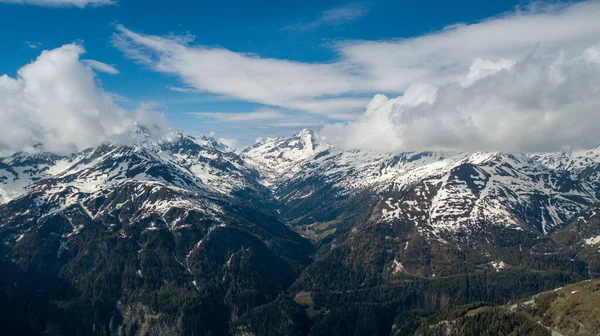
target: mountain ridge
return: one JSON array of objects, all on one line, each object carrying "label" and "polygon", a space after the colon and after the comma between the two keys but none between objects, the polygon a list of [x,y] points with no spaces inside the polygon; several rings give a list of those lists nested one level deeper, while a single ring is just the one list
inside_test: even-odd
[{"label": "mountain ridge", "polygon": [[[88,315],[80,316],[68,307],[83,305],[85,313],[99,316],[94,323],[102,326],[104,335],[125,327],[133,333],[150,328],[185,334],[202,333],[234,334],[240,331],[264,334],[255,322],[276,313],[268,328],[279,329],[280,314],[293,313],[300,329],[324,330],[344,319],[365,302],[357,293],[385,290],[394,295],[395,308],[379,306],[389,318],[377,322],[386,330],[391,328],[395,315],[414,308],[427,309],[450,305],[449,297],[456,296],[456,305],[484,299],[500,303],[510,297],[528,294],[600,274],[600,265],[595,261],[600,226],[596,216],[600,191],[598,150],[530,154],[489,152],[411,152],[389,153],[340,149],[325,142],[316,132],[304,130],[288,138],[266,139],[237,153],[210,137],[191,137],[172,131],[164,142],[148,136],[138,145],[104,144],[75,154],[17,153],[0,161],[0,242],[0,261],[7,270],[6,300],[24,296],[9,283],[22,283],[28,291],[59,295],[41,303],[40,309],[58,310],[75,319],[78,332],[92,334]],[[23,282],[23,272],[53,279],[69,287],[70,298],[51,291],[57,285]],[[493,293],[483,290],[471,295],[462,291],[461,282],[502,282]],[[310,302],[310,316],[306,317],[293,298],[299,295]],[[203,311],[215,312],[215,319],[200,316],[197,323],[186,319]],[[342,299],[352,303],[346,311],[336,303]],[[523,288],[515,291],[512,277],[521,281]],[[96,307],[86,306],[92,299],[102,303]],[[64,333],[76,332],[59,323]],[[27,307],[15,310],[26,316]]]}]

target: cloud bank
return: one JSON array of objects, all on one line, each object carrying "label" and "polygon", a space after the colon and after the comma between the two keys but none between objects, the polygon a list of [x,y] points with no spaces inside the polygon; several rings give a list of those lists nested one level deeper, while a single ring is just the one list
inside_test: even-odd
[{"label": "cloud bank", "polygon": [[[58,153],[69,153],[97,145],[103,141],[110,141],[122,143],[133,141],[134,131],[134,119],[114,103],[110,95],[101,88],[93,69],[99,69],[106,72],[115,73],[117,69],[97,61],[83,61],[79,58],[85,51],[83,47],[77,44],[68,44],[56,49],[42,52],[37,59],[19,69],[16,78],[12,78],[7,75],[0,76],[0,153],[10,153],[16,151],[29,149],[41,143],[45,150]],[[136,113],[142,117],[143,110]]]},{"label": "cloud bank", "polygon": [[112,43],[128,56],[156,71],[178,77],[188,87],[226,97],[291,110],[308,112],[340,120],[351,120],[363,111],[364,107],[375,93],[400,95],[414,83],[423,82],[438,86],[462,80],[466,86],[472,79],[463,77],[477,58],[487,63],[478,65],[481,72],[471,74],[475,79],[498,67],[504,68],[525,57],[533,51],[542,55],[564,51],[569,58],[600,41],[600,1],[558,5],[534,5],[500,16],[472,24],[456,24],[439,31],[413,38],[379,41],[344,41],[329,45],[339,55],[330,63],[308,63],[262,57],[258,55],[231,51],[224,48],[193,44],[194,36],[163,36],[147,35],[118,26]]},{"label": "cloud bank", "polygon": [[340,66],[333,64],[308,64],[285,60],[260,58],[254,55],[232,52],[226,49],[200,46],[189,46],[193,38],[189,36],[172,37],[164,37],[139,34],[119,25],[117,29],[118,33],[113,36],[113,44],[129,57],[149,66],[159,72],[176,75],[187,85],[200,91],[209,92],[232,98],[291,109],[308,111],[345,118],[349,115],[348,111],[354,111],[363,107],[368,100],[344,97],[322,98],[323,95],[340,95],[352,91],[352,76],[344,74]]},{"label": "cloud bank", "polygon": [[0,3],[18,4],[35,5],[49,7],[76,7],[80,8],[89,7],[94,7],[106,5],[113,5],[117,2],[113,0],[0,0]]},{"label": "cloud bank", "polygon": [[535,53],[516,63],[505,60],[494,62],[478,59],[472,65],[468,74],[462,79],[454,83],[438,87],[428,84],[412,84],[404,94],[394,99],[390,99],[378,94],[369,104],[365,113],[356,121],[343,124],[327,125],[320,131],[327,139],[344,148],[370,149],[390,151],[435,150],[448,150],[526,152],[560,150],[564,145],[582,148],[588,148],[600,145],[598,130],[600,123],[600,44],[586,49],[581,54],[569,58],[564,51],[551,55]]}]

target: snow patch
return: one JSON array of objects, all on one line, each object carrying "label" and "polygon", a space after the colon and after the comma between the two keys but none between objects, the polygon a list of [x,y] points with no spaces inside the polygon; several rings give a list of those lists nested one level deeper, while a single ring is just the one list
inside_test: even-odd
[{"label": "snow patch", "polygon": [[584,240],[584,241],[586,245],[595,245],[600,243],[600,235],[590,238]]},{"label": "snow patch", "polygon": [[494,269],[498,272],[503,269],[507,266],[503,261],[492,261],[490,263]]},{"label": "snow patch", "polygon": [[400,272],[405,273],[406,271],[402,263],[394,259],[392,266],[393,271],[391,272],[394,273],[394,274]]}]

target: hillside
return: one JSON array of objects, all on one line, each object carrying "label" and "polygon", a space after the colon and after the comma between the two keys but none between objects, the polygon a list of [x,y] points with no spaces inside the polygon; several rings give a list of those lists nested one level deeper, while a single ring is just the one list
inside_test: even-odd
[{"label": "hillside", "polygon": [[[497,306],[491,306],[484,304],[479,304],[452,309],[429,317],[422,317],[419,323],[410,332],[416,335],[446,335],[450,334],[471,335],[550,335],[554,336],[597,335],[600,331],[600,308],[597,303],[600,298],[600,281],[596,280],[586,281],[557,288],[507,305]],[[401,335],[400,330],[408,326],[395,325],[396,335]]]}]

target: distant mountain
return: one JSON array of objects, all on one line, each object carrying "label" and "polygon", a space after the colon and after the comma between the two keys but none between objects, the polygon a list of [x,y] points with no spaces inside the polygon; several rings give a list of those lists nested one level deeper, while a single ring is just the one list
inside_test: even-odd
[{"label": "distant mountain", "polygon": [[[579,242],[584,249],[570,249],[557,235],[582,213],[592,213],[598,203],[598,150],[551,153],[468,153],[446,152],[381,153],[370,151],[346,151],[324,145],[321,150],[293,163],[287,162],[286,170],[268,176],[278,184],[273,190],[281,214],[292,227],[319,247],[317,258],[301,275],[289,291],[292,299],[257,309],[249,320],[270,316],[271,310],[285,311],[290,302],[307,306],[306,311],[313,323],[311,334],[347,334],[362,330],[367,334],[376,334],[382,325],[387,335],[394,319],[386,319],[385,314],[403,314],[412,309],[438,309],[445,306],[478,301],[505,302],[539,289],[600,274],[600,268],[590,253],[594,248],[596,231],[589,231]],[[280,151],[269,149],[270,157],[281,157],[287,149]],[[249,323],[244,328],[260,334],[262,330]],[[287,330],[280,324],[271,324],[270,329]],[[428,285],[411,286],[406,284],[423,281]],[[299,319],[297,329],[307,324]],[[340,308],[339,301],[349,303]],[[265,162],[265,169],[274,163]],[[590,226],[600,228],[599,222]],[[373,306],[373,299],[381,304]]]},{"label": "distant mountain", "polygon": [[600,274],[597,252],[600,245],[600,149],[554,153],[498,153],[416,152],[387,153],[338,149],[316,133],[306,129],[288,138],[266,139],[237,153],[212,137],[190,137],[173,130],[159,136],[139,126],[140,142],[128,145],[106,143],[69,156],[44,152],[41,146],[31,153],[16,153],[0,160],[0,266],[5,271],[0,278],[3,325],[10,325],[9,334],[97,334],[102,335],[207,334],[391,334],[399,316],[419,310],[429,312],[482,301],[498,304]]},{"label": "distant mountain", "polygon": [[332,147],[332,146],[320,139],[314,131],[305,129],[300,132],[288,138],[269,138],[259,142],[247,148],[242,151],[242,158],[262,173],[264,184],[275,187],[278,183],[285,182],[301,169],[304,162],[310,160],[318,154]]},{"label": "distant mountain", "polygon": [[[278,194],[290,201],[310,198],[310,194],[317,194],[321,188],[330,188],[331,194],[349,196],[366,190],[379,195],[390,193],[402,193],[402,199],[385,199],[384,204],[385,219],[397,218],[412,213],[414,223],[425,222],[433,232],[468,230],[470,224],[487,220],[511,226],[529,225],[544,233],[548,233],[552,228],[564,223],[579,211],[598,200],[596,181],[599,175],[597,169],[600,159],[596,151],[588,151],[586,156],[581,155],[570,157],[563,154],[448,153],[434,152],[406,153],[382,153],[359,151],[344,151],[321,144],[320,150],[304,150],[292,160],[285,160],[279,173],[271,174],[272,180],[285,179],[284,183],[277,188]],[[274,147],[271,142],[255,144],[247,153],[268,153],[270,158],[283,158],[289,156],[289,147]],[[265,159],[261,168],[266,170],[280,165]],[[286,185],[291,185],[296,190],[283,191]],[[286,143],[282,138],[278,143]],[[253,158],[254,163],[261,161]]]}]

